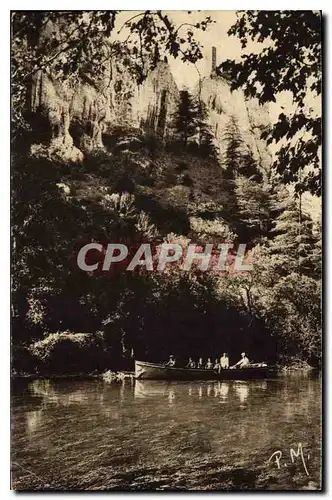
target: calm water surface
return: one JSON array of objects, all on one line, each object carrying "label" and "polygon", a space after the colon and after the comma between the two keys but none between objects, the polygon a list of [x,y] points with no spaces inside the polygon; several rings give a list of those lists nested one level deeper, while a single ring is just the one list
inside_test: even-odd
[{"label": "calm water surface", "polygon": [[[79,381],[61,381],[37,380],[23,383],[14,382],[12,389],[12,488],[19,490],[39,489],[112,490],[175,490],[262,489],[320,489],[321,449],[321,379],[297,376],[288,376],[269,381],[189,382],[126,381],[114,383],[107,383],[99,380]],[[279,450],[270,460],[272,454]]]}]

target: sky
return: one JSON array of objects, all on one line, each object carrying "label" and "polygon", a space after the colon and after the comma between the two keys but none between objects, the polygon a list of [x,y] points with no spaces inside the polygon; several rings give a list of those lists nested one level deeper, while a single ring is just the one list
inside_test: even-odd
[{"label": "sky", "polygon": [[[196,23],[203,20],[210,15],[216,23],[209,25],[206,31],[196,30],[195,37],[203,47],[202,51],[204,56],[202,60],[197,63],[198,70],[202,76],[208,76],[211,70],[212,56],[212,47],[215,46],[217,50],[217,66],[223,59],[230,58],[238,59],[241,54],[241,46],[239,40],[235,37],[228,36],[227,32],[234,22],[236,22],[236,11],[209,11],[193,12],[188,15],[187,12],[173,12],[169,15],[175,23],[179,25],[183,22]],[[189,63],[185,64],[179,59],[171,59],[170,64],[179,87],[185,86],[189,88],[194,88],[198,82],[198,74],[195,66]]]},{"label": "sky", "polygon": [[[202,76],[206,76],[210,73],[211,67],[211,62],[212,46],[217,47],[217,65],[222,59],[231,58],[238,59],[241,55],[241,48],[240,41],[235,37],[228,37],[227,32],[232,25],[236,20],[236,11],[192,11],[189,15],[187,11],[165,11],[176,26],[186,23],[196,24],[196,23],[204,20],[208,15],[216,22],[209,25],[206,31],[198,30],[194,30],[195,39],[201,43],[204,58],[197,63],[197,67]],[[190,63],[184,63],[178,58],[176,59],[169,57],[169,61],[174,77],[179,88],[187,87],[193,89],[197,85],[198,79],[198,72],[194,65]],[[140,11],[122,11],[117,18],[117,27],[122,26],[124,22]],[[186,33],[187,26],[184,26],[179,32]],[[252,50],[255,44],[249,43],[248,49]],[[125,36],[123,32],[121,36]]]}]

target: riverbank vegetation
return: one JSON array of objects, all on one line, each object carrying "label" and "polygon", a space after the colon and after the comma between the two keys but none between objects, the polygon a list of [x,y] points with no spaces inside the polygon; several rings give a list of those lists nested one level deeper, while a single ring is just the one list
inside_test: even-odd
[{"label": "riverbank vegetation", "polygon": [[[299,224],[299,201],[289,196],[281,184],[273,184],[265,179],[257,180],[234,169],[231,181],[215,161],[203,159],[192,151],[173,153],[166,146],[150,151],[141,136],[142,146],[134,155],[123,151],[104,153],[88,158],[83,166],[61,165],[49,160],[17,155],[13,164],[13,365],[15,370],[73,374],[80,371],[132,369],[132,357],[162,361],[172,352],[180,358],[218,355],[225,350],[235,359],[243,349],[255,360],[280,361],[287,363],[294,355],[314,365],[320,364],[320,231],[309,215],[304,213]],[[77,250],[89,241],[124,243],[135,250],[141,242],[160,243],[164,241],[201,244],[231,241],[235,244],[246,241],[253,250],[253,271],[240,275],[225,274],[221,276],[194,268],[185,272],[179,266],[167,267],[164,273],[143,272],[145,268],[126,273],[125,266],[112,267],[109,273],[85,273],[76,264]]]},{"label": "riverbank vegetation", "polygon": [[[82,163],[72,163],[30,152],[37,133],[20,126],[15,131],[12,160],[12,364],[16,373],[70,374],[132,369],[134,358],[163,361],[172,353],[180,359],[217,356],[225,351],[235,360],[243,350],[254,360],[287,363],[296,357],[316,367],[321,364],[321,229],[319,221],[304,209],[302,202],[303,186],[294,191],[274,167],[267,168],[252,155],[241,136],[235,119],[231,117],[225,138],[227,146],[221,157],[211,134],[205,109],[197,107],[196,98],[184,92],[170,132],[167,137],[150,130],[115,127],[102,137],[106,148],[86,155]],[[233,242],[235,250],[241,242],[253,253],[253,271],[242,275],[219,275],[194,268],[187,272],[175,265],[162,273],[146,272],[141,268],[129,273],[120,265],[107,272],[86,273],[77,266],[76,259],[79,249],[91,240],[102,244],[123,243],[135,251],[142,242],[177,242],[182,245]],[[24,117],[24,106],[16,116]]]}]

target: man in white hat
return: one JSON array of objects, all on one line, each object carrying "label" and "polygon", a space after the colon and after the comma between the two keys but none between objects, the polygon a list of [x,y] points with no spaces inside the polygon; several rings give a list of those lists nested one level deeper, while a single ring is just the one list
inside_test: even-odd
[{"label": "man in white hat", "polygon": [[247,357],[245,352],[242,352],[241,355],[241,360],[236,363],[232,368],[236,368],[237,367],[241,368],[245,368],[249,366],[250,364],[249,358]]}]

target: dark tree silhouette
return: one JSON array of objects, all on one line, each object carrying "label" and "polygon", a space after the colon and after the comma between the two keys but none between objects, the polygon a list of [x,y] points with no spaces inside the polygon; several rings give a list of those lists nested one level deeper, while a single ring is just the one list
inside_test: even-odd
[{"label": "dark tree silhouette", "polygon": [[174,127],[182,142],[184,147],[187,147],[189,139],[195,135],[197,131],[199,115],[198,109],[194,99],[187,89],[180,92],[180,100],[179,105],[174,117]]}]

